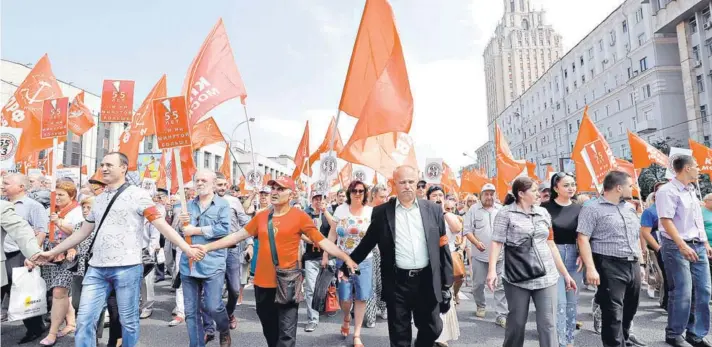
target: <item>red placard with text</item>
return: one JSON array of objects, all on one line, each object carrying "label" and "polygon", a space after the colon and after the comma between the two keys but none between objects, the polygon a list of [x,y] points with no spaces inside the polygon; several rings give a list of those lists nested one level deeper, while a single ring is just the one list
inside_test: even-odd
[{"label": "red placard with text", "polygon": [[44,139],[67,136],[68,128],[68,97],[63,97],[63,98],[43,100],[40,137]]},{"label": "red placard with text", "polygon": [[191,145],[190,131],[184,95],[175,97],[156,99],[152,101],[154,116],[156,135],[159,148],[164,149],[173,148]]},{"label": "red placard with text", "polygon": [[135,82],[127,80],[104,80],[102,92],[100,122],[131,122],[133,115],[133,104],[134,88]]}]

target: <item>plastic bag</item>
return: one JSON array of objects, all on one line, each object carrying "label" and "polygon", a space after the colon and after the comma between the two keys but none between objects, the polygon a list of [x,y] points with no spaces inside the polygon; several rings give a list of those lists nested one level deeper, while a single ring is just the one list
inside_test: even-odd
[{"label": "plastic bag", "polygon": [[160,248],[157,253],[157,264],[164,264],[165,262],[165,256],[164,249],[162,248]]},{"label": "plastic bag", "polygon": [[8,312],[8,321],[12,321],[21,320],[47,313],[46,282],[42,279],[40,269],[36,268],[30,271],[25,267],[19,267],[12,270],[12,282]]},{"label": "plastic bag", "polygon": [[317,277],[313,294],[313,299],[310,307],[320,313],[326,312],[326,308],[327,296],[329,289],[333,282],[335,278],[335,273],[336,271],[334,266],[327,266],[321,269]]}]

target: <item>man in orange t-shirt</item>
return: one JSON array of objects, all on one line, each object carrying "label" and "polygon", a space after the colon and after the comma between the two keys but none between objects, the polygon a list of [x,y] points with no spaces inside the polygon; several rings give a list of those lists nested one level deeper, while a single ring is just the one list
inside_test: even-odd
[{"label": "man in orange t-shirt", "polygon": [[289,206],[289,202],[295,187],[294,181],[285,175],[275,180],[270,180],[267,185],[271,187],[270,198],[272,209],[260,211],[242,230],[206,245],[193,245],[204,253],[232,246],[251,236],[260,239],[254,281],[255,289],[256,309],[269,347],[296,345],[296,333],[298,314],[298,304],[284,305],[275,303],[277,280],[276,270],[272,261],[268,230],[268,213],[273,212],[272,221],[279,264],[280,269],[292,269],[298,267],[298,255],[301,238],[304,234],[327,253],[344,261],[345,265],[354,273],[358,267],[350,257],[320,233],[309,216],[303,211]]}]

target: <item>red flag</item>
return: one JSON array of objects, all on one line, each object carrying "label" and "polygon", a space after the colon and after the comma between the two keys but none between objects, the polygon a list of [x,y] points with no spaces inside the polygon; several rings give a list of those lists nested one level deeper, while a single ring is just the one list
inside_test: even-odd
[{"label": "red flag", "polygon": [[76,95],[69,108],[68,121],[68,125],[73,134],[80,136],[82,135],[96,125],[92,114],[88,107],[84,103],[84,91],[82,91]]},{"label": "red flag", "polygon": [[292,180],[299,178],[302,173],[306,174],[308,176],[312,175],[311,167],[308,162],[309,150],[309,122],[307,121],[302,137],[298,146],[297,151],[294,157],[294,161],[296,166],[294,171],[292,175]]},{"label": "red flag", "polygon": [[649,167],[653,164],[657,164],[663,167],[667,167],[669,160],[667,156],[659,150],[628,130],[628,138],[632,157],[633,165],[637,168],[645,168]]},{"label": "red flag", "polygon": [[335,135],[333,149],[337,154],[343,150],[343,142],[340,134],[336,126],[336,122],[334,117],[332,117],[325,137],[321,145],[317,149],[309,158],[309,167],[311,167],[316,161],[320,160],[320,155],[323,153],[327,153],[331,144],[331,140]]},{"label": "red flag", "polygon": [[219,172],[223,174],[226,178],[228,185],[230,185],[231,179],[231,161],[232,163],[229,144],[226,143],[226,148],[221,166]]},{"label": "red flag", "polygon": [[137,170],[137,161],[139,150],[139,145],[144,136],[155,134],[154,116],[152,104],[152,99],[166,98],[166,77],[164,74],[148,94],[133,117],[134,121],[125,129],[123,134],[120,136],[119,151],[127,156],[129,160],[129,171]]},{"label": "red flag", "polygon": [[192,146],[194,150],[216,143],[225,142],[225,140],[220,130],[213,117],[211,117],[198,123],[193,128],[191,134]]},{"label": "red flag", "polygon": [[588,149],[585,149],[595,142],[600,140],[600,146],[602,150],[609,158],[605,158],[603,162],[610,162],[610,158],[613,158],[612,152],[605,138],[598,130],[587,114],[588,106],[586,106],[584,110],[583,116],[577,137],[571,157],[575,164],[577,186],[577,190],[583,192],[595,192],[596,188],[591,174],[589,171],[582,153]]},{"label": "red flag", "polygon": [[511,191],[511,187],[514,180],[523,173],[525,173],[526,167],[525,161],[521,160],[515,160],[508,145],[507,141],[499,126],[496,125],[495,135],[497,178],[495,184],[498,196],[501,201],[504,201],[507,193]]},{"label": "red flag", "polygon": [[528,177],[532,178],[532,179],[538,183],[541,183],[541,181],[537,175],[536,174],[536,163],[532,162],[526,162],[527,172]]},{"label": "red flag", "polygon": [[190,65],[183,87],[183,92],[188,101],[189,119],[190,125],[194,125],[206,116],[209,111],[226,101],[240,96],[243,106],[247,95],[246,90],[240,74],[238,70],[223,22],[221,17],[213,28],[201,47],[199,52]]},{"label": "red flag", "polygon": [[[185,146],[180,148],[180,160],[182,172],[183,180],[184,184],[192,181],[192,178],[196,171],[195,164],[193,158],[193,154],[189,146]],[[174,160],[175,156],[174,157],[173,151],[177,149],[172,149],[168,151],[168,152],[173,162],[171,166],[171,194],[175,194],[178,190],[179,186],[177,171],[177,166]]]},{"label": "red flag", "polygon": [[160,162],[159,161],[158,175],[158,179],[156,183],[156,187],[165,189],[167,188],[166,161],[166,156],[169,155],[170,151],[163,151]]},{"label": "red flag", "polygon": [[689,146],[692,151],[692,155],[698,163],[700,169],[700,173],[705,174],[703,173],[712,174],[712,149],[705,146],[690,139],[689,140]]},{"label": "red flag", "polygon": [[461,177],[461,190],[465,192],[472,193],[479,193],[484,185],[491,182],[484,173],[473,169],[468,170],[464,170]]}]

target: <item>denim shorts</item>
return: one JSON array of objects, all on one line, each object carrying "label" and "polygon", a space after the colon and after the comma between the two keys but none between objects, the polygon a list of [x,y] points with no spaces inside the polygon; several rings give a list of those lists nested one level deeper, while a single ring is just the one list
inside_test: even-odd
[{"label": "denim shorts", "polygon": [[[373,258],[368,258],[359,264],[360,275],[353,274],[347,279],[344,278],[338,285],[338,295],[340,301],[348,301],[352,300],[362,301],[366,301],[371,298],[373,291],[372,285],[373,275]],[[340,259],[337,263],[337,268],[340,268],[343,263]]]}]

